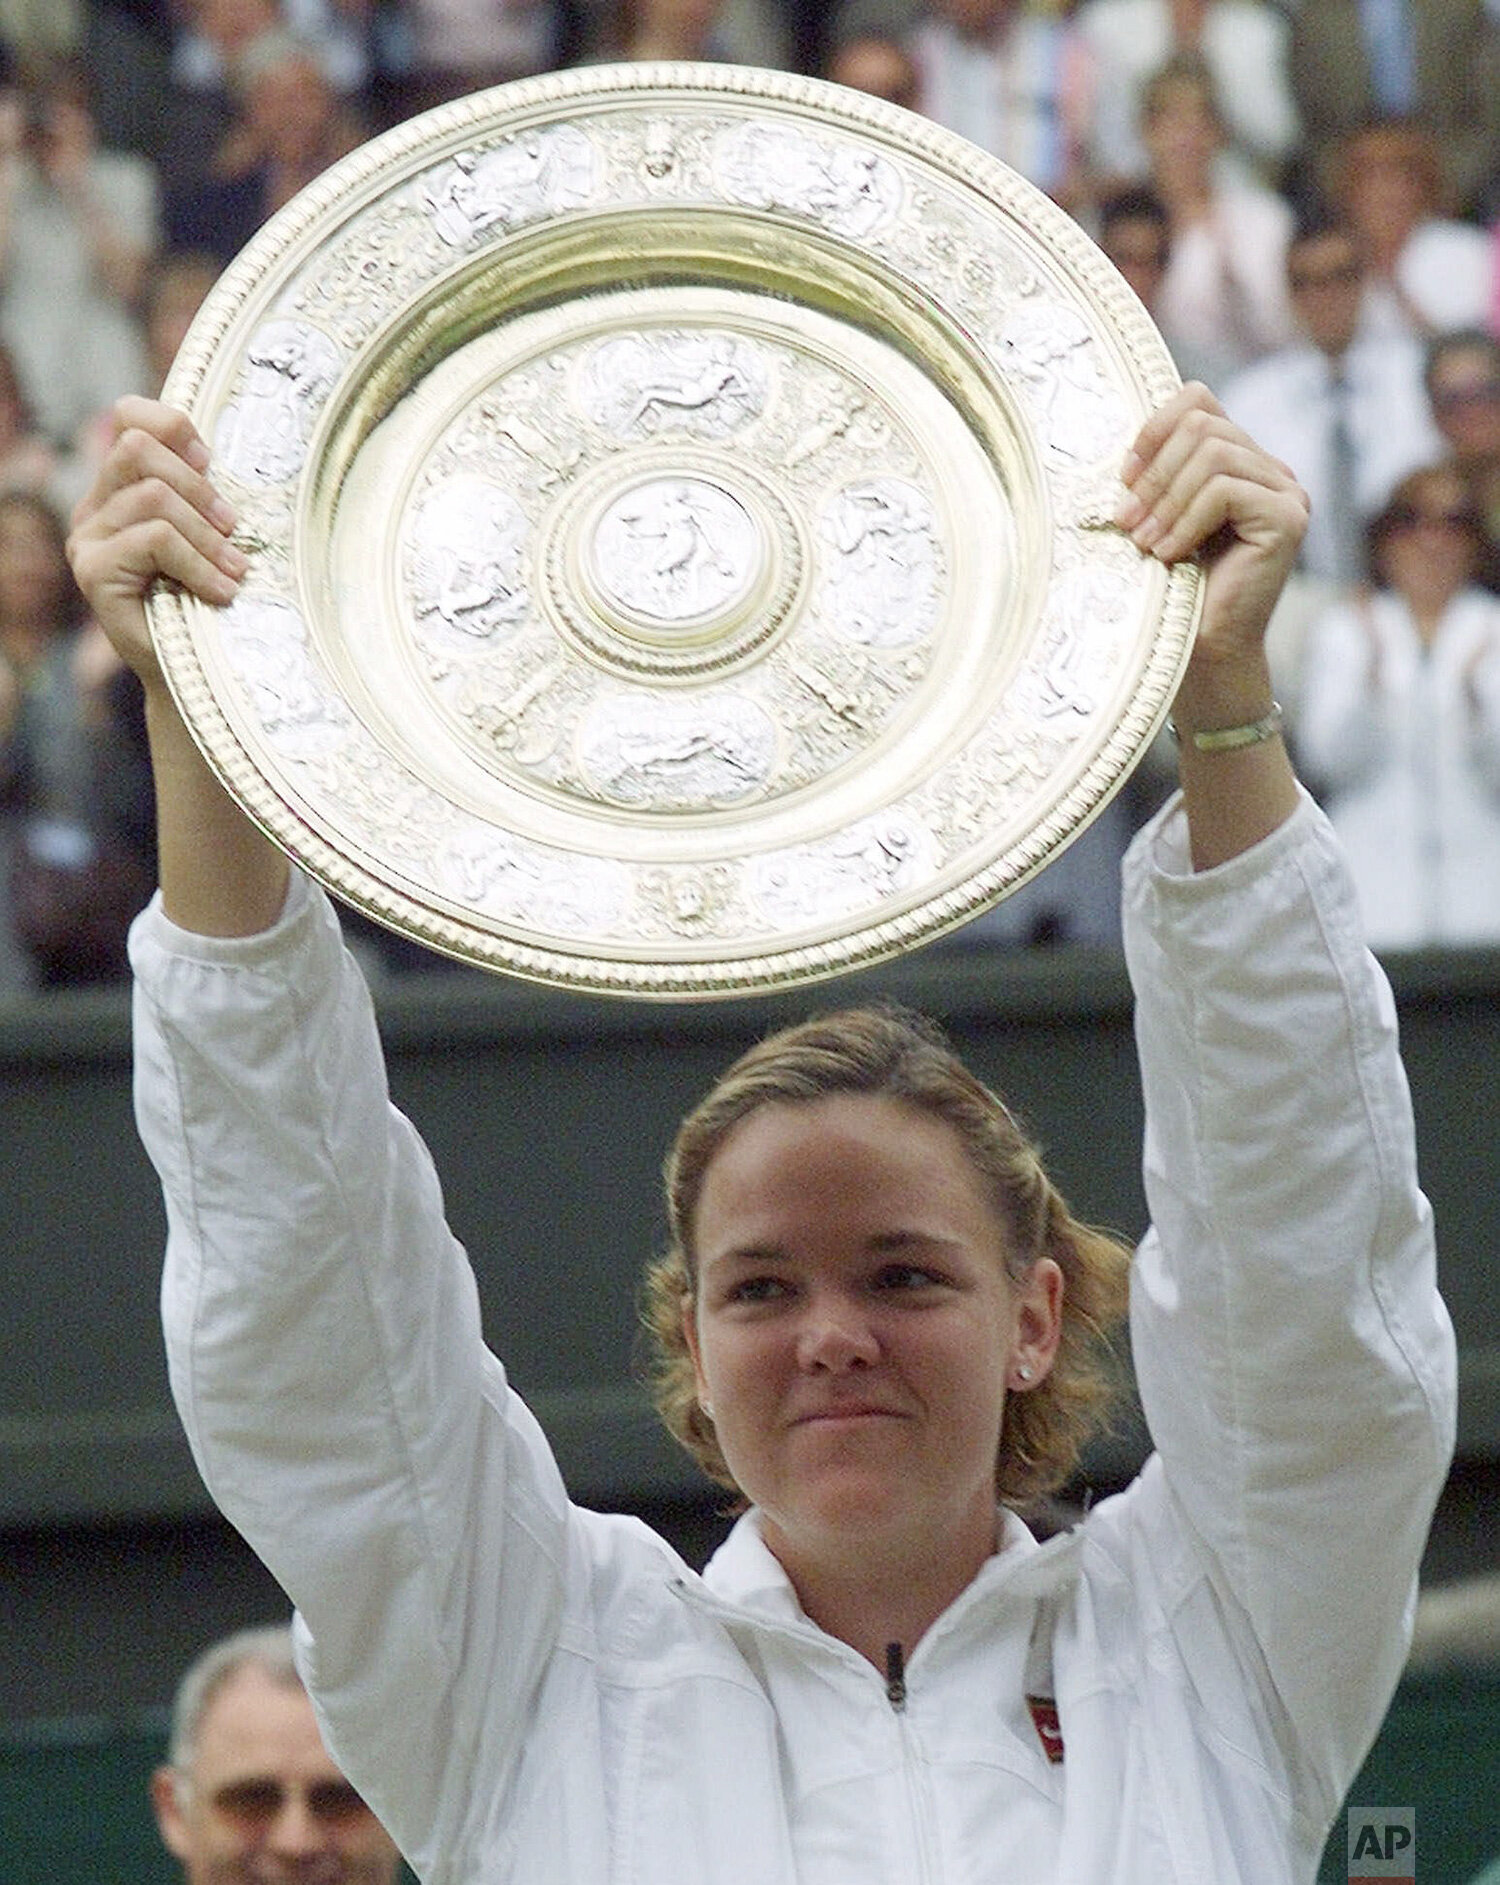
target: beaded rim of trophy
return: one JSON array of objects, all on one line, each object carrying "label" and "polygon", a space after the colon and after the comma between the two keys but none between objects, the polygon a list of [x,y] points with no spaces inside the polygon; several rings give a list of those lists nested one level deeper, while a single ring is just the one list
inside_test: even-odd
[{"label": "beaded rim of trophy", "polygon": [[882,102],[796,75],[714,66],[627,65],[553,74],[475,95],[403,124],[336,165],[261,230],[204,304],[165,389],[207,436],[251,566],[235,604],[219,611],[160,584],[148,605],[165,673],[202,749],[244,809],[313,876],[379,922],[450,955],[550,984],[649,998],[730,996],[823,978],[895,955],[965,921],[1036,874],[1108,803],[1162,723],[1196,629],[1202,579],[1195,564],[1164,571],[1112,525],[1121,459],[1139,423],[1178,383],[1165,346],[1124,282],[1070,219],[1011,171],[948,132]]}]

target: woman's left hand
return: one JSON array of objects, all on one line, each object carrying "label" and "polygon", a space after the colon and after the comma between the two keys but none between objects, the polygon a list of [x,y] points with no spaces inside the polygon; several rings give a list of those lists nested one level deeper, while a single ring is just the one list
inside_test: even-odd
[{"label": "woman's left hand", "polygon": [[1209,575],[1193,665],[1260,657],[1271,612],[1296,559],[1308,523],[1308,498],[1287,466],[1256,445],[1226,414],[1205,386],[1190,383],[1156,412],[1139,433],[1122,473],[1128,491],[1116,519],[1141,548],[1168,564],[1202,551]]},{"label": "woman's left hand", "polygon": [[[1173,706],[1194,867],[1202,870],[1225,862],[1269,835],[1297,806],[1297,787],[1283,741],[1275,735],[1273,689],[1265,645],[1267,625],[1305,534],[1309,501],[1291,472],[1232,423],[1206,388],[1192,383],[1163,406],[1142,429],[1121,473],[1128,491],[1116,519],[1141,548],[1167,564],[1200,553],[1207,571],[1200,629]],[[1246,743],[1198,745],[1195,734],[1253,728],[1256,736]]]}]

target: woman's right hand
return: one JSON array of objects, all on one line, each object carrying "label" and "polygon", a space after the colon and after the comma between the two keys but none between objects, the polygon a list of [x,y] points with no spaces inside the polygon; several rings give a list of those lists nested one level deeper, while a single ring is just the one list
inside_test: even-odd
[{"label": "woman's right hand", "polygon": [[115,439],[92,485],[74,513],[67,551],[74,575],[95,616],[117,652],[153,692],[161,679],[147,619],[144,598],[158,577],[170,578],[207,603],[223,606],[233,599],[248,561],[231,540],[235,514],[208,479],[209,451],[185,414],[158,402],[128,395],[114,409]]},{"label": "woman's right hand", "polygon": [[116,437],[90,491],[76,509],[68,548],[73,572],[109,642],[146,686],[146,720],[156,787],[157,849],[164,910],[182,929],[225,938],[256,933],[272,925],[286,900],[287,861],[223,787],[179,714],[162,677],[150,633],[144,598],[157,578],[168,578],[211,605],[227,605],[236,593],[248,561],[230,539],[235,517],[206,475],[209,453],[185,414],[159,403],[130,396],[115,407]]}]

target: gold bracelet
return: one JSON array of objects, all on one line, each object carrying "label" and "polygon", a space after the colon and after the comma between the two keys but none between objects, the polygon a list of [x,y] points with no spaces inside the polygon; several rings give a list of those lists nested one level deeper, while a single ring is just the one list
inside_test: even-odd
[{"label": "gold bracelet", "polygon": [[[1284,715],[1280,703],[1273,701],[1270,712],[1249,723],[1217,729],[1195,731],[1187,737],[1195,750],[1207,753],[1238,750],[1278,737],[1284,730]],[[1168,721],[1168,731],[1175,742],[1183,738],[1174,722]]]}]

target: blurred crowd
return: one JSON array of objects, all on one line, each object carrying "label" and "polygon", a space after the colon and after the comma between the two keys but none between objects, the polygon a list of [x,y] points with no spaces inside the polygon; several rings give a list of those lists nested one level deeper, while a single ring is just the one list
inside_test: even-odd
[{"label": "blurred crowd", "polygon": [[[519,75],[612,59],[703,58],[812,71],[926,114],[1003,158],[1054,198],[1101,243],[1155,319],[1185,376],[1205,379],[1235,418],[1292,466],[1314,501],[1302,566],[1274,628],[1279,690],[1297,759],[1350,849],[1377,949],[1500,942],[1500,0],[698,0],[0,0],[0,993],[109,980],[124,973],[124,929],[153,881],[151,803],[138,696],[81,610],[63,555],[64,520],[105,450],[116,397],[158,391],[189,323],[222,268],[271,214],[364,137],[440,102]],[[981,945],[1115,942],[1120,851],[1170,778],[1170,757],[1153,753],[1122,796],[1044,876],[958,935]],[[378,968],[431,959],[364,936]]]}]

